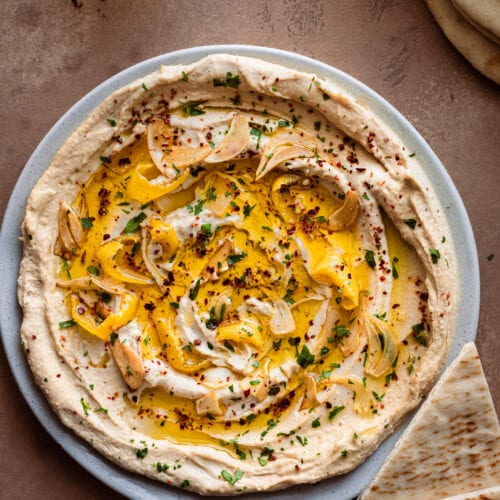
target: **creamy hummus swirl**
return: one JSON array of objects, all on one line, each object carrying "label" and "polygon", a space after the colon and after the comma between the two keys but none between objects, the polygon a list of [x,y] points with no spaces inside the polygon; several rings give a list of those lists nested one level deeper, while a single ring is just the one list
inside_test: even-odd
[{"label": "creamy hummus swirl", "polygon": [[121,89],[104,101],[66,141],[30,196],[23,228],[25,250],[19,283],[19,299],[25,313],[21,335],[35,378],[62,421],[113,461],[130,470],[204,494],[232,494],[275,489],[347,472],[365,459],[423,395],[439,372],[450,342],[458,296],[453,244],[443,211],[417,159],[377,117],[350,96],[316,76],[244,57],[215,55],[188,66],[165,67]]}]

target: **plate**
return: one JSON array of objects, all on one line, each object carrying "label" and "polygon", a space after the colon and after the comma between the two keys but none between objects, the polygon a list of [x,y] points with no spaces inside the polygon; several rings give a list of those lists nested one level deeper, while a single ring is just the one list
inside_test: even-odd
[{"label": "plate", "polygon": [[[121,87],[158,69],[159,65],[189,64],[213,53],[224,53],[254,57],[317,75],[334,82],[361,101],[386,123],[418,157],[444,208],[454,239],[460,276],[461,305],[457,317],[455,339],[447,361],[447,365],[455,358],[463,345],[475,338],[479,312],[479,268],[476,247],[470,222],[459,194],[443,165],[422,137],[398,111],[370,88],[338,69],[300,55],[280,50],[256,46],[234,45],[215,45],[190,48],[169,53],[144,61],[117,74],[94,89],[73,106],[52,128],[40,143],[27,163],[17,182],[6,210],[0,236],[0,253],[4,260],[2,286],[0,292],[0,325],[4,347],[12,372],[20,390],[36,417],[58,444],[83,467],[108,486],[127,497],[138,499],[168,498],[177,499],[199,497],[191,493],[168,487],[163,484],[123,470],[102,456],[60,423],[33,380],[19,341],[19,335],[22,313],[17,303],[16,289],[19,266],[22,255],[22,247],[19,240],[21,224],[28,196],[36,182],[49,165],[53,156],[73,131],[103,99]],[[265,494],[266,498],[284,499],[305,494],[311,499],[335,498],[340,500],[354,498],[365,488],[382,464],[410,419],[398,431],[385,440],[374,454],[350,473],[316,483]],[[251,494],[244,498],[260,498],[264,494]]]}]

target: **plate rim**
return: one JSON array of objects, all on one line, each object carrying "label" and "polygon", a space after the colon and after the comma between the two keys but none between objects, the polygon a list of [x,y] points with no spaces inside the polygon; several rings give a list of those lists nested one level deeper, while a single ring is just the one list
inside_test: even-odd
[{"label": "plate rim", "polygon": [[[71,430],[62,424],[35,383],[19,340],[19,329],[22,313],[17,301],[17,280],[22,249],[18,238],[28,196],[36,182],[49,165],[50,159],[87,115],[107,96],[119,88],[158,69],[159,65],[188,64],[211,54],[222,53],[258,58],[300,70],[325,76],[349,92],[368,101],[368,106],[408,145],[412,145],[422,152],[426,174],[437,174],[437,179],[433,179],[432,185],[438,197],[447,210],[446,215],[455,244],[459,270],[468,269],[467,283],[460,272],[461,294],[454,339],[445,366],[455,358],[463,344],[475,339],[479,317],[479,261],[472,227],[463,202],[455,185],[442,163],[422,136],[400,112],[370,87],[340,69],[304,55],[265,46],[230,44],[196,46],[165,53],[142,61],[120,71],[92,89],[69,108],[44,136],[24,166],[12,192],[5,211],[0,232],[0,254],[6,262],[5,284],[0,291],[0,332],[8,364],[20,391],[32,412],[52,438],[81,466],[106,485],[123,495],[135,498],[155,498],[159,495],[169,498],[196,498],[193,493],[174,488],[119,467],[98,452]],[[306,488],[310,497],[323,498],[334,493],[336,498],[351,498],[359,494],[369,482],[411,419],[407,417],[395,432],[389,436],[367,460],[347,474],[323,480],[313,485],[301,485],[275,492],[265,493],[267,497],[284,499]],[[262,494],[244,494],[244,498],[261,498]],[[458,241],[455,232],[461,233],[462,239]],[[448,196],[446,205],[441,196]]]}]

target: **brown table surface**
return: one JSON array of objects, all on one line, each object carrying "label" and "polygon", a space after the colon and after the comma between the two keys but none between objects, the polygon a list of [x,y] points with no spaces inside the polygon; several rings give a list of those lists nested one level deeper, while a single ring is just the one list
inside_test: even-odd
[{"label": "brown table surface", "polygon": [[[120,70],[158,54],[197,45],[231,43],[262,45],[298,52],[337,67],[364,82],[388,100],[411,121],[442,160],[462,196],[475,232],[481,271],[481,309],[477,344],[498,413],[500,409],[500,310],[498,297],[500,278],[500,214],[498,193],[500,185],[500,95],[498,87],[473,69],[446,39],[421,0],[280,0],[224,1],[186,0],[179,1],[139,0],[1,0],[0,5],[0,87],[3,132],[0,137],[0,212],[2,219],[10,194],[25,163],[38,143],[58,118],[88,91]],[[0,347],[0,498],[120,498],[69,458],[42,428],[20,395]],[[491,261],[486,256],[497,253]]]}]

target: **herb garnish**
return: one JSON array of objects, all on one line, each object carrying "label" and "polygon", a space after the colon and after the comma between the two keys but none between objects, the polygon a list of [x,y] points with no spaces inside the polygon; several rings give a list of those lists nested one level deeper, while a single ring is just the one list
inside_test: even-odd
[{"label": "herb garnish", "polygon": [[189,297],[191,300],[195,300],[198,294],[201,283],[201,278],[199,278],[196,282],[192,289],[191,289],[189,293]]},{"label": "herb garnish", "polygon": [[85,229],[89,229],[93,227],[93,219],[89,217],[79,219],[81,220],[82,227]]},{"label": "herb garnish", "polygon": [[184,104],[183,109],[184,111],[187,116],[198,116],[206,113],[204,112],[206,111],[202,110],[199,106],[205,102],[203,101],[200,101],[196,102],[188,103]]},{"label": "herb garnish", "polygon": [[315,357],[310,351],[307,345],[303,345],[301,351],[298,355],[296,359],[298,364],[304,369],[315,361]]},{"label": "herb garnish", "polygon": [[132,234],[138,231],[140,225],[147,217],[145,213],[144,212],[140,212],[139,214],[128,221],[124,229],[125,234]]},{"label": "herb garnish", "polygon": [[76,325],[76,321],[73,319],[69,319],[71,320],[67,320],[59,322],[59,328],[61,329],[65,329]]},{"label": "herb garnish", "polygon": [[227,86],[233,88],[238,89],[240,83],[239,79],[239,75],[234,75],[230,72],[226,72],[226,77],[224,80],[215,78],[213,80],[213,85],[216,87],[221,86],[225,87]]},{"label": "herb garnish", "polygon": [[233,485],[237,482],[243,477],[244,473],[244,472],[238,470],[234,471],[234,475],[225,470],[221,470],[221,477],[230,484]]},{"label": "herb garnish", "polygon": [[423,323],[419,323],[412,326],[412,334],[416,342],[426,347],[428,346],[428,339],[425,330],[425,326]]},{"label": "herb garnish", "polygon": [[345,409],[345,406],[336,406],[329,412],[328,417],[331,421],[332,420],[342,411]]},{"label": "herb garnish", "polygon": [[373,269],[376,267],[375,255],[373,251],[369,250],[366,250],[365,253],[365,260],[369,267]]},{"label": "herb garnish", "polygon": [[100,271],[98,267],[91,265],[87,267],[87,271],[91,274],[95,276],[99,276],[100,275]]},{"label": "herb garnish", "polygon": [[394,279],[400,278],[399,277],[399,273],[396,266],[396,263],[400,261],[399,260],[398,257],[394,257],[392,260],[392,274]]},{"label": "herb garnish", "polygon": [[403,220],[405,224],[409,226],[410,228],[414,230],[416,227],[417,222],[416,219],[410,218]]},{"label": "herb garnish", "polygon": [[441,256],[439,250],[434,248],[429,248],[429,252],[431,256],[431,259],[433,264],[437,264],[438,261]]},{"label": "herb garnish", "polygon": [[250,131],[250,135],[255,136],[257,139],[256,149],[259,149],[260,145],[260,141],[262,136],[262,131],[258,129],[259,128],[252,127]]}]

